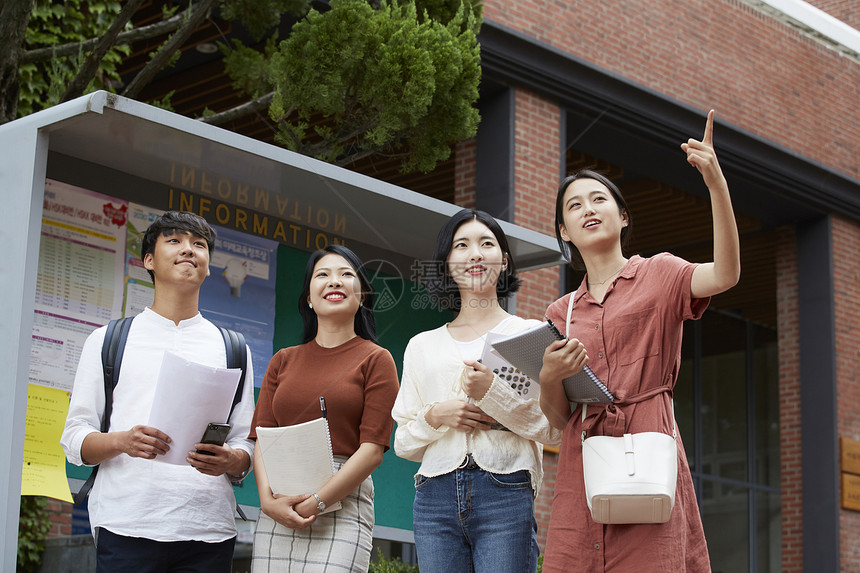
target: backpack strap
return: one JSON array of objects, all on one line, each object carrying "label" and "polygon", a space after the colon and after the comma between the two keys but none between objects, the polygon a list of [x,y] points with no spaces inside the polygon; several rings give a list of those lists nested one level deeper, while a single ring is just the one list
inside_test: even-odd
[{"label": "backpack strap", "polygon": [[[112,403],[113,391],[117,384],[124,350],[133,317],[110,320],[107,326],[101,354],[103,373],[105,403],[101,426],[101,432],[106,433],[109,429],[112,410]],[[74,505],[80,506],[86,498],[93,486],[100,465],[96,465],[88,478],[74,498]]]},{"label": "backpack strap", "polygon": [[218,326],[224,340],[227,360],[227,368],[241,368],[241,373],[238,385],[228,417],[228,422],[236,405],[241,401],[242,397],[246,374],[247,365],[246,344],[243,334],[223,327]]},{"label": "backpack strap", "polygon": [[110,425],[110,418],[112,411],[113,392],[118,382],[124,351],[133,317],[127,317],[119,319],[110,320],[102,349],[102,362],[104,374],[105,404],[104,414],[102,420],[102,432],[107,432]]},{"label": "backpack strap", "polygon": [[[228,423],[236,405],[241,401],[246,376],[247,362],[246,342],[243,334],[223,327],[218,326],[224,340],[227,362],[227,368],[241,368],[241,372],[240,377],[228,417]],[[248,474],[245,472],[234,481],[234,479],[230,479],[232,485],[238,487],[242,487],[244,477]],[[236,511],[243,520],[248,520],[242,508],[237,503]]]}]

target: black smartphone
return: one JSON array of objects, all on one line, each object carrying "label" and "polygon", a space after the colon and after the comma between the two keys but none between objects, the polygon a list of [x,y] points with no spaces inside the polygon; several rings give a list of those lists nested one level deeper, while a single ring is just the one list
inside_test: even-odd
[{"label": "black smartphone", "polygon": [[[199,443],[219,445],[223,445],[227,438],[230,428],[230,424],[209,423]],[[215,455],[210,452],[201,450],[196,450],[197,453],[208,455]]]}]

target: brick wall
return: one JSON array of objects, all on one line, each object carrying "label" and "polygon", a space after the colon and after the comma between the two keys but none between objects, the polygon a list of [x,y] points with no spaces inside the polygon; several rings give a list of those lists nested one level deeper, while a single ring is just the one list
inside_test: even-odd
[{"label": "brick wall", "polygon": [[[832,235],[834,255],[834,288],[836,331],[836,351],[838,436],[860,441],[860,362],[860,225],[834,216]],[[860,537],[860,512],[840,510],[840,535],[841,567],[843,571],[860,571],[860,545],[857,541]]]},{"label": "brick wall", "polygon": [[554,237],[554,219],[555,197],[561,171],[560,123],[562,115],[557,104],[526,90],[517,89],[515,99],[515,211],[513,223]]},{"label": "brick wall", "polygon": [[806,0],[807,3],[853,27],[860,29],[860,10],[858,6],[857,0]]},{"label": "brick wall", "polygon": [[72,533],[72,516],[73,504],[49,498],[46,506],[46,510],[51,520],[52,525],[47,534],[48,538],[70,536]]},{"label": "brick wall", "polygon": [[[860,81],[860,64],[737,0],[650,0],[644,3],[627,0],[489,0],[483,4],[485,18],[511,28],[698,109],[716,108],[718,118],[761,136],[860,179]],[[851,5],[854,15],[859,11],[856,0],[838,3],[840,11]]]},{"label": "brick wall", "polygon": [[454,203],[464,208],[475,208],[476,202],[476,142],[474,138],[468,140],[459,142],[454,146],[455,164],[454,187]]},{"label": "brick wall", "polygon": [[[561,168],[560,131],[561,114],[558,105],[526,90],[517,90],[515,100],[516,111],[515,126],[515,209],[513,223],[554,237],[554,202]],[[559,297],[559,268],[547,268],[520,274],[523,284],[517,295],[517,315],[527,318],[542,319],[549,304]]]},{"label": "brick wall", "polygon": [[780,405],[781,510],[782,528],[781,548],[783,573],[801,573],[803,569],[802,490],[800,400],[798,292],[796,239],[792,229],[781,229],[777,238],[776,258],[777,264],[777,302]]}]

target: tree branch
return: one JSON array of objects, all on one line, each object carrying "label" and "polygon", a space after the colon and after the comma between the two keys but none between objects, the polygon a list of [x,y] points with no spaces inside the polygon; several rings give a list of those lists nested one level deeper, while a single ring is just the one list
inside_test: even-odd
[{"label": "tree branch", "polygon": [[4,0],[0,5],[0,124],[14,120],[17,114],[17,106],[19,95],[19,78],[18,74],[26,30],[34,5],[34,0]]},{"label": "tree branch", "polygon": [[373,127],[378,126],[378,119],[380,114],[376,113],[373,117],[369,118],[360,125],[354,128],[349,133],[343,134],[342,132],[336,137],[335,144],[342,145],[350,141],[363,134],[366,134]]},{"label": "tree branch", "polygon": [[[333,162],[336,166],[345,167],[365,158],[379,153],[379,150],[369,149],[364,151],[346,155],[342,158],[340,158]],[[408,154],[396,154],[391,157],[394,157],[404,156]]]},{"label": "tree branch", "polygon": [[247,102],[227,110],[207,116],[198,119],[201,122],[214,125],[220,125],[236,119],[268,109],[273,99],[274,91]]},{"label": "tree branch", "polygon": [[[131,44],[140,40],[150,39],[173,31],[180,27],[187,18],[189,12],[193,8],[189,8],[181,13],[177,14],[166,20],[131,30],[119,33],[116,39],[115,45]],[[64,57],[77,54],[81,49],[84,53],[91,49],[99,42],[98,37],[81,42],[74,42],[60,45],[37,48],[24,52],[21,60],[22,64],[44,61],[57,57]]]},{"label": "tree branch", "polygon": [[61,102],[67,101],[81,95],[98,70],[100,64],[106,53],[114,44],[118,35],[128,22],[144,0],[129,0],[122,8],[120,12],[108,30],[101,38],[96,46],[86,59],[78,73],[66,89],[60,99]]},{"label": "tree branch", "polygon": [[123,97],[135,98],[139,93],[163,68],[175,52],[180,49],[190,36],[208,16],[212,7],[223,0],[202,0],[193,10],[187,20],[159,50],[147,64],[135,76],[122,92]]},{"label": "tree branch", "polygon": [[[290,137],[293,142],[294,146],[298,149],[302,148],[302,141],[297,135],[290,124],[286,121],[282,119],[277,121],[280,128]],[[289,112],[282,117],[287,117],[290,115]]]},{"label": "tree branch", "polygon": [[212,7],[223,0],[202,0],[195,8],[188,19],[159,50],[147,64],[135,76],[122,92],[123,97],[135,98],[139,93],[167,63],[173,54],[180,48],[203,21],[207,18]]}]

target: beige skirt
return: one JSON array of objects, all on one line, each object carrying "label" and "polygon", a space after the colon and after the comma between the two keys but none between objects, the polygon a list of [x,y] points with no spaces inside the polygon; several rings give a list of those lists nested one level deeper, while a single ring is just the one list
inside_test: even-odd
[{"label": "beige skirt", "polygon": [[[260,511],[253,542],[251,573],[334,573],[351,572],[366,573],[369,567],[372,543],[374,516],[373,500],[374,492],[372,479],[369,475],[357,488],[341,501],[342,509],[318,516],[314,524],[302,530],[293,530],[276,522]],[[335,465],[339,470],[346,458],[335,456]]]}]

